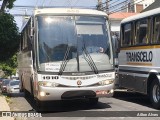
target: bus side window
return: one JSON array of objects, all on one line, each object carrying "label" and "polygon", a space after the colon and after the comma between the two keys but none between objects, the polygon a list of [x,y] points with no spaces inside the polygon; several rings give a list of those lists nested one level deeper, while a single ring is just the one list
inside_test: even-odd
[{"label": "bus side window", "polygon": [[136,25],[135,29],[135,33],[136,37],[135,41],[135,45],[139,43],[139,22],[136,22],[135,27]]},{"label": "bus side window", "polygon": [[31,22],[29,19],[28,23],[30,23],[26,25],[23,29],[21,33],[21,51],[26,51],[31,50],[31,38],[30,34],[31,30]]},{"label": "bus side window", "polygon": [[123,32],[124,34],[123,35],[122,46],[130,46],[131,45],[132,37],[133,37],[132,34],[131,23],[127,23],[129,24],[125,24],[123,27]]},{"label": "bus side window", "polygon": [[147,32],[148,28],[148,23],[147,19],[145,19],[138,21],[136,24],[136,43],[139,44],[144,44],[148,43],[148,36]]},{"label": "bus side window", "polygon": [[154,40],[153,38],[152,43],[159,43],[160,41],[160,16],[156,16],[154,19],[154,25],[153,23],[154,27],[154,30],[153,28],[154,32],[154,38],[153,36]]}]

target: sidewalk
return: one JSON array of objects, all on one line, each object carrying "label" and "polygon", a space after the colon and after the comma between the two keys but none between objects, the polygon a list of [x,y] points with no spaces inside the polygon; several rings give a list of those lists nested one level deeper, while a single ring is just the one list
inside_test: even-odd
[{"label": "sidewalk", "polygon": [[[5,97],[0,95],[0,110],[0,114],[2,114],[1,112],[6,111],[10,111],[10,108],[5,98]],[[0,117],[0,120],[14,120],[14,118],[10,117]],[[2,115],[0,115],[0,116],[1,116]]]}]

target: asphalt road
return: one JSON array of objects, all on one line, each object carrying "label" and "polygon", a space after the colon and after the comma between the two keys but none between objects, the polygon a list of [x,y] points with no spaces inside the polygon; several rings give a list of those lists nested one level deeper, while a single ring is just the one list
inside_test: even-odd
[{"label": "asphalt road", "polygon": [[[120,92],[116,92],[115,96],[111,98],[100,98],[98,104],[96,105],[89,105],[88,101],[86,100],[66,101],[59,101],[49,102],[45,103],[42,114],[43,117],[39,120],[57,119],[57,118],[62,119],[65,117],[70,120],[74,119],[76,117],[77,120],[80,119],[85,119],[89,120],[98,119],[113,119],[117,120],[117,118],[122,119],[127,119],[125,120],[131,119],[136,120],[140,119],[141,120],[151,120],[151,119],[155,120],[159,120],[160,116],[160,111],[157,112],[157,110],[153,109],[150,102],[146,96],[139,94],[131,92],[127,92],[119,91]],[[32,98],[24,98],[24,94],[20,93],[11,97],[10,100],[11,101],[9,105],[11,109],[11,111],[21,111],[32,112],[36,112],[36,108],[35,103]],[[144,116],[149,114],[151,113],[153,115],[157,115],[158,113],[158,117],[156,116],[157,117],[151,116],[153,117]],[[29,118],[27,119],[31,119],[33,118]]]}]

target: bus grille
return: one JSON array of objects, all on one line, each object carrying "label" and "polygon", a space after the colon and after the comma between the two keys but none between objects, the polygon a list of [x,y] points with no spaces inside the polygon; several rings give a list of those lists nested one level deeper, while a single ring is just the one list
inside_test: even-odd
[{"label": "bus grille", "polygon": [[95,76],[77,76],[79,77],[75,76],[73,76],[65,77],[67,76],[63,77],[65,76],[61,77],[62,78],[70,80],[78,80],[76,79],[86,80],[91,79],[97,77]]},{"label": "bus grille", "polygon": [[99,83],[95,83],[95,84],[84,86],[71,86],[59,84],[58,87],[66,87],[70,88],[68,87],[72,88],[76,88],[79,87],[77,88],[82,87],[80,88],[85,87],[89,87],[100,86],[100,84]]}]

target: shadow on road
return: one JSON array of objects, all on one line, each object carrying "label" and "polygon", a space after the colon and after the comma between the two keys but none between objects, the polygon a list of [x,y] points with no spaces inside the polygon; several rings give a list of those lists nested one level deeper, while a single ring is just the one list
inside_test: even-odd
[{"label": "shadow on road", "polygon": [[[98,102],[98,104],[94,105],[89,104],[89,101],[85,99],[81,99],[83,100],[69,100],[53,101],[48,101],[43,103],[43,106],[40,111],[42,113],[52,113],[67,112],[75,111],[84,110],[89,110],[93,111],[91,110],[96,111],[98,109],[112,108],[111,107],[109,104],[111,103],[106,103]],[[30,97],[26,98],[26,99],[31,106],[32,106],[33,110],[39,111],[36,106],[36,102],[35,101],[32,97]]]},{"label": "shadow on road", "polygon": [[7,92],[5,95],[9,96],[10,97],[23,97],[24,95],[24,93],[22,92],[18,93],[13,93],[9,94]]},{"label": "shadow on road", "polygon": [[140,94],[135,92],[129,91],[117,91],[115,92],[113,97],[117,99],[125,101],[134,103],[145,106],[152,108],[152,106],[148,96],[146,95]]}]

